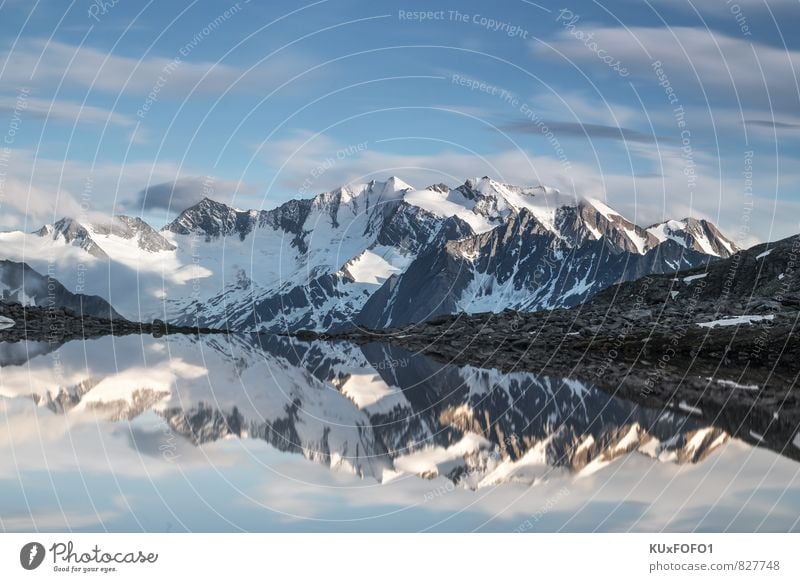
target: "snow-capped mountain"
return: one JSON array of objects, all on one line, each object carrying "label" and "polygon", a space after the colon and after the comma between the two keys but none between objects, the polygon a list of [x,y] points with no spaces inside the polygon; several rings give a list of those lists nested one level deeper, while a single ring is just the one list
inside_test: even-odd
[{"label": "snow-capped mountain", "polygon": [[[639,454],[661,462],[697,463],[729,439],[727,434],[703,421],[672,412],[645,409],[577,381],[445,364],[389,346],[322,342],[306,343],[274,336],[228,336],[211,338],[176,337],[168,341],[151,338],[103,338],[92,345],[98,356],[87,370],[83,347],[76,341],[59,348],[59,359],[64,365],[57,376],[42,357],[4,368],[3,397],[31,397],[28,376],[33,369],[43,379],[33,400],[55,413],[72,415],[72,421],[130,420],[150,409],[164,419],[171,431],[198,446],[227,437],[264,440],[276,449],[300,455],[334,469],[386,482],[404,473],[428,478],[440,475],[471,489],[509,482],[534,483],[564,475],[585,476],[626,455]],[[52,375],[52,390],[45,381]]]},{"label": "snow-capped mountain", "polygon": [[174,246],[170,243],[148,224],[139,218],[120,215],[116,215],[110,221],[103,223],[93,223],[87,227],[70,218],[64,218],[51,225],[46,225],[34,233],[41,237],[45,237],[57,242],[62,240],[65,244],[79,247],[95,257],[105,258],[109,256],[104,249],[114,238],[132,242],[135,247],[141,250],[156,252],[163,250],[175,250]]},{"label": "snow-capped mountain", "polygon": [[704,219],[685,218],[681,221],[671,220],[652,225],[646,229],[648,233],[657,238],[660,243],[669,239],[676,242],[685,248],[699,252],[724,258],[731,256],[739,250],[732,242],[725,238],[713,224]]},{"label": "snow-capped mountain", "polygon": [[58,265],[54,275],[69,288],[79,287],[106,298],[129,319],[165,318],[178,323],[229,327],[242,330],[339,329],[355,324],[375,328],[419,321],[441,313],[515,309],[534,310],[578,304],[617,281],[697,266],[739,250],[709,222],[686,219],[642,229],[598,200],[574,197],[544,186],[525,188],[502,184],[486,177],[469,180],[455,190],[440,184],[418,191],[397,178],[345,186],[305,200],[292,200],[272,210],[239,210],[207,198],[187,209],[158,233],[138,218],[117,217],[108,225],[82,224],[67,218],[33,233],[0,233],[0,241],[8,258],[27,261],[34,267]]},{"label": "snow-capped mountain", "polygon": [[487,311],[508,308],[533,310],[578,304],[613,283],[645,275],[698,266],[712,258],[728,256],[738,249],[709,223],[686,219],[684,230],[662,238],[634,224],[598,200],[570,197],[548,187],[523,188],[502,184],[486,177],[470,180],[454,190],[440,184],[418,191],[398,179],[347,186],[305,201],[293,201],[271,211],[238,211],[207,199],[184,212],[165,229],[182,237],[193,236],[212,246],[221,239],[244,243],[244,251],[234,243],[234,258],[250,262],[214,298],[173,302],[170,310],[180,322],[219,325],[227,321],[235,329],[334,329],[358,325],[375,328],[419,321],[441,313]]},{"label": "snow-capped mountain", "polygon": [[161,302],[168,293],[177,291],[180,295],[187,294],[193,287],[187,283],[196,279],[210,276],[211,272],[192,260],[191,249],[180,250],[165,237],[140,218],[115,215],[112,219],[95,222],[83,222],[70,218],[64,218],[30,233],[18,231],[0,233],[1,258],[23,263],[57,281],[73,293],[99,296],[113,305],[122,316],[135,321],[152,319],[159,316]]}]

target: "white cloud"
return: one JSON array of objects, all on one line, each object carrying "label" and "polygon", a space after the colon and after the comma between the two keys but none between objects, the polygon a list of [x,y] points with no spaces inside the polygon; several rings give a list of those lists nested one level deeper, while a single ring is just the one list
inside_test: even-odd
[{"label": "white cloud", "polygon": [[554,91],[535,94],[530,101],[531,106],[535,108],[539,116],[572,121],[576,119],[583,123],[591,123],[609,125],[623,125],[641,122],[645,113],[639,109],[610,101],[600,94],[593,97],[578,91]]},{"label": "white cloud", "polygon": [[[773,108],[796,112],[798,105],[797,79],[800,68],[800,53],[753,42],[746,38],[728,36],[702,28],[682,27],[630,27],[626,28],[586,26],[577,23],[584,35],[591,34],[598,47],[619,59],[631,74],[650,82],[656,89],[659,81],[652,67],[653,61],[661,61],[665,72],[683,102],[694,102],[704,99],[701,89],[708,91],[716,107],[723,98],[729,103],[736,102],[736,90],[743,106],[766,110]],[[575,38],[567,31],[562,31],[549,43],[568,58],[607,74],[608,67],[582,41]],[[532,45],[535,55],[561,58],[549,48],[539,43]]]},{"label": "white cloud", "polygon": [[[0,61],[7,63],[0,79],[7,86],[55,86],[63,79],[65,84],[115,94],[126,92],[140,97],[151,91],[161,76],[164,80],[158,96],[182,96],[195,87],[194,91],[218,94],[232,86],[244,91],[258,85],[259,81],[281,81],[306,68],[295,56],[282,54],[268,60],[250,71],[218,62],[189,60],[178,53],[165,57],[158,56],[135,58],[111,54],[99,49],[40,39],[25,40],[12,50],[0,54]],[[173,61],[176,57],[182,60],[177,64]]]},{"label": "white cloud", "polygon": [[200,173],[170,162],[135,162],[123,163],[105,162],[93,164],[72,160],[62,160],[39,157],[32,151],[21,149],[11,149],[5,169],[5,179],[0,185],[0,228],[20,228],[32,230],[64,216],[90,219],[109,215],[112,209],[148,185],[175,180],[187,175],[196,175]]},{"label": "white cloud", "polygon": [[[43,119],[73,123],[109,124],[126,127],[134,125],[136,121],[125,115],[99,107],[64,101],[33,98],[27,98],[24,102],[25,106],[24,114]],[[19,107],[19,100],[15,97],[0,97],[0,111],[8,111],[12,112]]]}]

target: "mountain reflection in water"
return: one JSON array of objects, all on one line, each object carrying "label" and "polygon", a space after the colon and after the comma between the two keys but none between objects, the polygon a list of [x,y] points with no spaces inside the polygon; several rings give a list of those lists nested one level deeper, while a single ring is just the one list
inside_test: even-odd
[{"label": "mountain reflection in water", "polygon": [[[116,509],[139,516],[134,522],[121,520],[119,529],[163,529],[143,523],[158,518],[147,510],[134,511],[131,498],[162,497],[162,489],[178,494],[178,483],[161,481],[179,470],[184,493],[205,488],[191,475],[197,471],[213,471],[217,485],[210,498],[227,492],[224,511],[214,504],[216,516],[231,513],[229,506],[260,508],[296,516],[279,524],[232,518],[189,525],[184,518],[174,520],[187,529],[292,529],[308,520],[311,506],[300,501],[299,489],[306,488],[339,507],[320,510],[327,524],[360,523],[363,529],[416,529],[430,526],[423,518],[377,525],[387,506],[407,514],[421,513],[456,530],[464,516],[484,513],[483,529],[517,529],[522,517],[550,506],[553,499],[565,507],[537,523],[544,529],[587,529],[587,522],[603,529],[648,528],[649,520],[633,519],[625,505],[629,490],[617,491],[617,504],[597,503],[579,520],[571,509],[589,483],[612,489],[619,472],[643,482],[661,474],[664,490],[686,467],[710,464],[703,480],[712,482],[721,457],[757,457],[786,473],[770,486],[783,488],[777,516],[770,528],[797,529],[796,486],[798,439],[789,436],[781,458],[766,449],[757,451],[708,421],[669,410],[647,409],[576,380],[455,366],[383,344],[306,343],[278,336],[255,336],[171,337],[156,339],[148,336],[108,337],[57,346],[34,342],[0,345],[0,400],[9,431],[0,440],[6,453],[1,482],[17,480],[18,493],[0,503],[0,514],[6,529],[47,529],[49,524],[91,529],[93,523],[116,522],[97,509],[89,520],[71,515],[70,503],[60,501],[70,486],[94,502],[99,482],[116,481]],[[61,515],[36,520],[34,508],[12,502],[39,495],[58,498]],[[335,490],[359,491],[358,509],[349,511],[330,494],[332,482]],[[268,503],[246,490],[265,478],[271,485]],[[500,517],[485,497],[511,496]],[[307,463],[304,477],[291,477],[279,466]],[[322,478],[305,459],[334,471]],[[469,512],[449,507],[472,496]],[[148,481],[148,486],[127,487],[128,479]],[[637,514],[650,511],[640,501],[635,506]],[[71,483],[62,489],[53,485],[62,478]],[[97,446],[106,453],[97,459]]]}]

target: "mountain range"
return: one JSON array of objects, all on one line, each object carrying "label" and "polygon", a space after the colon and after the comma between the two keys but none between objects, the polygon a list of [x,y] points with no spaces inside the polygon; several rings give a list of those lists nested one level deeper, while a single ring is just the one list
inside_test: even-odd
[{"label": "mountain range", "polygon": [[469,180],[454,189],[440,183],[418,191],[397,178],[349,185],[303,200],[291,200],[271,210],[240,210],[207,198],[180,213],[178,217],[158,231],[139,218],[120,216],[99,223],[67,217],[31,233],[16,232],[0,233],[4,258],[24,263],[61,281],[65,287],[103,298],[127,319],[142,321],[159,317],[178,324],[278,332],[302,329],[334,330],[357,326],[375,329],[422,321],[438,315],[514,309],[532,311],[577,305],[617,282],[700,266],[740,250],[707,220],[686,218],[641,228],[599,200],[570,196],[546,186],[516,187],[484,177]]}]

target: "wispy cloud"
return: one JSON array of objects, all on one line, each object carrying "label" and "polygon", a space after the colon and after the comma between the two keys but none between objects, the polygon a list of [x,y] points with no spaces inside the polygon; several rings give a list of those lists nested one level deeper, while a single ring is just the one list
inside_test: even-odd
[{"label": "wispy cloud", "polygon": [[786,122],[773,120],[755,119],[745,119],[744,123],[748,126],[766,128],[780,130],[796,130],[800,129],[800,123]]},{"label": "wispy cloud", "polygon": [[[64,101],[33,98],[27,98],[25,104],[25,114],[38,118],[71,123],[80,123],[103,124],[108,123],[112,125],[127,127],[136,124],[133,119],[125,115],[99,107]],[[14,111],[18,104],[17,97],[0,97],[0,111]]]},{"label": "wispy cloud", "polygon": [[124,202],[148,185],[178,180],[185,175],[198,175],[202,173],[170,162],[103,162],[91,163],[74,160],[50,159],[25,149],[9,149],[5,180],[0,185],[0,228],[20,228],[32,230],[64,216],[79,217],[108,217],[112,209],[124,207],[131,210]]},{"label": "wispy cloud", "polygon": [[541,134],[543,126],[549,128],[552,132],[560,137],[573,138],[605,139],[627,142],[650,143],[657,141],[670,141],[669,139],[650,134],[643,133],[633,129],[622,127],[590,123],[569,122],[550,120],[542,120],[541,124],[525,121],[520,121],[507,124],[503,127],[504,131]]},{"label": "wispy cloud", "polygon": [[[693,13],[697,12],[703,15],[709,15],[732,18],[741,13],[744,18],[752,18],[763,14],[767,0],[736,0],[736,2],[720,1],[699,2],[695,0],[651,0],[654,4],[663,5]],[[769,0],[768,7],[774,12],[790,9],[796,10],[798,5],[797,0]]]},{"label": "wispy cloud", "polygon": [[281,54],[249,70],[217,62],[193,60],[181,57],[180,53],[167,57],[160,56],[135,58],[113,54],[96,48],[40,39],[31,39],[23,42],[13,50],[0,54],[0,61],[7,64],[0,80],[5,86],[27,85],[52,87],[63,81],[67,85],[116,94],[127,92],[140,96],[149,93],[161,76],[164,80],[159,90],[161,95],[184,95],[189,91],[218,94],[230,88],[241,91],[252,89],[256,81],[284,81],[305,68],[304,63],[295,55]]},{"label": "wispy cloud", "polygon": [[179,212],[195,204],[206,197],[222,202],[231,203],[236,194],[253,191],[248,185],[242,182],[226,180],[219,180],[211,176],[203,176],[199,177],[191,177],[155,184],[143,189],[139,192],[135,201],[123,205],[138,211],[146,211],[160,209]]},{"label": "wispy cloud", "polygon": [[[725,35],[705,28],[683,27],[590,27],[587,23],[584,32],[592,35],[593,42],[609,54],[618,55],[624,66],[635,76],[656,85],[659,81],[653,70],[653,63],[659,60],[682,101],[701,100],[713,96],[718,106],[722,101],[760,110],[777,109],[796,112],[798,105],[797,72],[800,68],[800,52],[775,47],[755,42],[751,39]],[[552,47],[573,61],[605,74],[606,65],[601,61],[579,41],[564,31],[548,42]],[[538,57],[563,58],[545,44],[535,42],[532,47]]]}]

